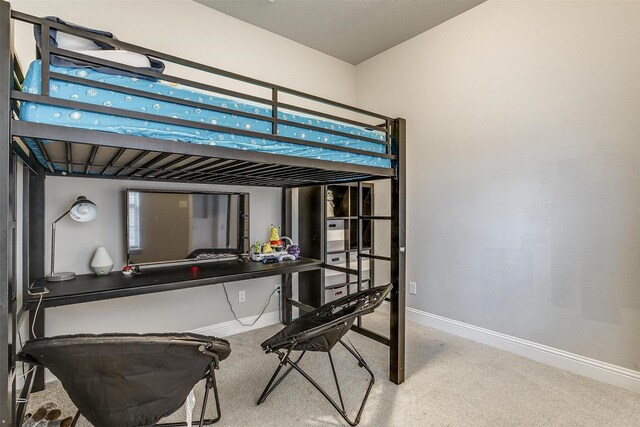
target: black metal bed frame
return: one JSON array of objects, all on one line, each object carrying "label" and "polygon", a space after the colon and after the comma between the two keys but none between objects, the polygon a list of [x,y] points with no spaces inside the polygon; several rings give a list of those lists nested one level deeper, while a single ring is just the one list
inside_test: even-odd
[{"label": "black metal bed frame", "polygon": [[[112,39],[12,10],[8,2],[0,0],[0,385],[0,425],[13,426],[22,417],[26,404],[17,404],[16,375],[16,354],[20,328],[26,318],[36,331],[44,331],[44,312],[35,318],[33,310],[24,309],[29,284],[45,276],[44,253],[44,179],[49,175],[135,180],[279,187],[283,188],[282,207],[282,232],[287,235],[292,229],[292,189],[306,186],[391,179],[391,216],[382,218],[391,222],[391,257],[381,257],[390,262],[392,289],[390,295],[390,334],[388,338],[362,328],[357,332],[390,346],[389,377],[396,385],[404,382],[405,272],[405,121],[234,73],[121,41]],[[390,159],[392,167],[384,168],[273,154],[35,123],[17,120],[21,102],[30,102],[240,135]],[[272,134],[267,134],[50,97],[49,83],[54,79],[215,111],[272,122]],[[271,117],[248,113],[136,90],[56,73],[50,70],[50,54],[140,75],[152,79],[160,79],[215,93],[263,104],[271,108]],[[62,32],[153,57],[168,62],[270,91],[270,97],[254,96],[197,81],[140,69],[58,48],[50,44],[48,35],[51,28]],[[42,36],[36,54],[42,62],[41,91],[39,95],[22,92],[23,70],[14,52],[13,29],[15,20],[40,27]],[[377,153],[277,135],[279,124],[380,143],[385,146],[385,153]],[[284,109],[379,131],[387,135],[384,142],[281,119],[277,113]],[[367,117],[370,123],[283,102],[280,95],[291,96],[349,112],[350,116]],[[25,400],[33,388],[44,385],[44,373],[39,370],[28,374],[20,397]],[[27,138],[35,141],[46,160],[45,168],[37,161],[25,142]],[[18,218],[18,163],[22,165],[22,216]],[[21,279],[18,284],[18,224],[22,226]],[[295,303],[289,290],[280,296],[289,308]],[[291,283],[291,273],[282,278]],[[279,168],[277,174],[272,173],[274,165]]]}]

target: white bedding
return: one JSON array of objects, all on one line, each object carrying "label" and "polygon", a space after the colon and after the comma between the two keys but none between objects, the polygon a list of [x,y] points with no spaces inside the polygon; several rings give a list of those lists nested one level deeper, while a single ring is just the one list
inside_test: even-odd
[{"label": "white bedding", "polygon": [[100,50],[100,47],[91,40],[58,31],[56,35],[56,40],[58,47],[62,49],[78,51],[79,50]]},{"label": "white bedding", "polygon": [[57,34],[57,42],[59,48],[94,57],[118,63],[135,67],[147,68],[151,67],[149,59],[144,55],[138,53],[122,50],[103,50],[91,40],[64,33],[59,31]]},{"label": "white bedding", "polygon": [[122,50],[81,50],[69,49],[78,53],[126,65],[143,68],[149,68],[151,65],[149,59],[144,55],[138,53]]}]

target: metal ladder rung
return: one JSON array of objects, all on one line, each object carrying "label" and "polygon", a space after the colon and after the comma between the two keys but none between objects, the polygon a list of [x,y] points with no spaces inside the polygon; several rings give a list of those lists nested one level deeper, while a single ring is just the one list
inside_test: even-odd
[{"label": "metal ladder rung", "polygon": [[361,220],[392,220],[392,217],[390,216],[377,216],[365,215],[361,215],[363,216],[358,216],[358,219]]},{"label": "metal ladder rung", "polygon": [[352,269],[343,267],[339,267],[335,265],[327,264],[322,264],[321,266],[322,268],[334,271],[339,271],[337,272],[344,273],[354,275],[358,275],[358,270],[356,269]]},{"label": "metal ladder rung", "polygon": [[367,258],[385,261],[391,261],[392,259],[391,257],[375,255],[371,254],[361,253],[357,255],[359,256],[357,257],[363,258]]}]

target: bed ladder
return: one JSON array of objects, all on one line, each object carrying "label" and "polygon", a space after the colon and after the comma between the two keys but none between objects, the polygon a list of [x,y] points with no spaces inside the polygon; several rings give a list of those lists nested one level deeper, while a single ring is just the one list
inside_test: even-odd
[{"label": "bed ladder", "polygon": [[[405,314],[406,306],[405,281],[406,261],[405,257],[406,249],[406,207],[405,203],[406,187],[406,176],[404,168],[406,164],[405,148],[406,128],[406,123],[404,119],[397,119],[391,122],[387,122],[387,126],[391,129],[390,136],[391,153],[397,156],[395,162],[396,176],[390,179],[390,216],[375,215],[373,209],[368,215],[364,215],[363,208],[363,182],[357,182],[357,279],[358,291],[362,290],[363,259],[370,259],[370,277],[369,286],[374,286],[374,261],[389,262],[389,272],[392,288],[387,300],[390,305],[390,312],[389,339],[362,326],[362,319],[358,318],[353,330],[390,347],[390,360],[389,372],[390,380],[397,384],[404,382],[405,374]],[[389,256],[374,254],[375,240],[369,253],[363,251],[364,221],[371,221],[371,233],[374,233],[374,221],[384,221],[390,223],[390,245]]]},{"label": "bed ladder", "polygon": [[[378,220],[389,221],[393,220],[391,216],[375,216],[372,210],[369,215],[364,215],[364,210],[363,206],[364,202],[363,189],[362,181],[357,183],[357,278],[357,291],[363,290],[363,269],[364,259],[370,260],[369,271],[368,287],[375,287],[375,277],[374,273],[375,269],[375,261],[391,262],[392,258],[389,256],[385,256],[374,254],[375,247],[375,243],[372,243],[371,248],[365,251],[364,246],[365,220],[372,223],[370,228],[372,235],[374,229],[373,222]],[[356,324],[353,329],[358,332],[386,345],[390,345],[390,339],[367,329],[362,326],[362,318],[358,316]],[[388,297],[385,301],[389,301]]]}]

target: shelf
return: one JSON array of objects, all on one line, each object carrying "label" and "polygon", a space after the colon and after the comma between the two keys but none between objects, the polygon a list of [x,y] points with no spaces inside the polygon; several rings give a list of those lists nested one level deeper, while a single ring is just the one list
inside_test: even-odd
[{"label": "shelf", "polygon": [[[98,276],[91,274],[78,275],[74,280],[63,282],[46,282],[45,286],[49,289],[49,293],[43,297],[41,307],[52,307],[160,292],[210,285],[312,270],[321,268],[322,262],[318,260],[306,258],[302,258],[296,261],[284,261],[280,263],[266,264],[250,261],[245,262],[233,261],[228,261],[166,267],[143,270],[139,275],[125,276],[118,271],[104,276]],[[29,298],[26,302],[26,309],[33,309],[37,306],[39,297],[35,296]]]},{"label": "shelf", "polygon": [[[355,281],[352,281],[348,282],[342,282],[334,284],[329,285],[325,285],[324,289],[327,290],[342,287],[348,285],[355,285],[359,282]],[[362,282],[363,284],[369,282],[371,282],[371,279],[363,279]]]},{"label": "shelf", "polygon": [[[353,280],[358,276],[357,263],[358,221],[357,210],[358,184],[343,183],[329,185],[321,189],[309,189],[299,192],[299,206],[304,207],[299,226],[299,233],[302,237],[301,241],[308,255],[325,259],[326,263],[322,271],[305,273],[300,276],[300,300],[307,305],[318,306],[327,301],[327,291],[347,286],[353,288],[358,282]],[[363,196],[363,214],[368,215],[372,214],[374,186],[365,182],[362,186]],[[363,220],[364,227],[362,252],[372,252],[373,224],[371,220]],[[373,263],[366,259],[363,264],[363,282],[367,287],[374,275]],[[324,210],[325,216],[318,219],[313,214],[317,209]],[[332,209],[328,204],[326,197],[330,190],[333,198]],[[324,240],[324,245],[319,245],[320,240]]]},{"label": "shelf", "polygon": [[[327,221],[332,220],[358,220],[358,216],[331,216],[326,218]],[[391,217],[381,216],[377,216],[363,215],[362,218],[363,221],[372,220],[389,220],[390,218]]]},{"label": "shelf", "polygon": [[[369,284],[371,281],[371,279],[362,279],[362,283],[368,282]],[[359,282],[355,281],[352,281],[347,284],[356,284]]]},{"label": "shelf", "polygon": [[[338,250],[330,251],[326,251],[327,255],[344,253],[349,252],[357,252],[357,248],[352,248],[350,249]],[[370,251],[371,249],[371,247],[363,247],[363,251]]]},{"label": "shelf", "polygon": [[332,251],[326,251],[327,255],[335,254],[339,254],[347,252],[350,252],[350,250],[336,250]]}]

